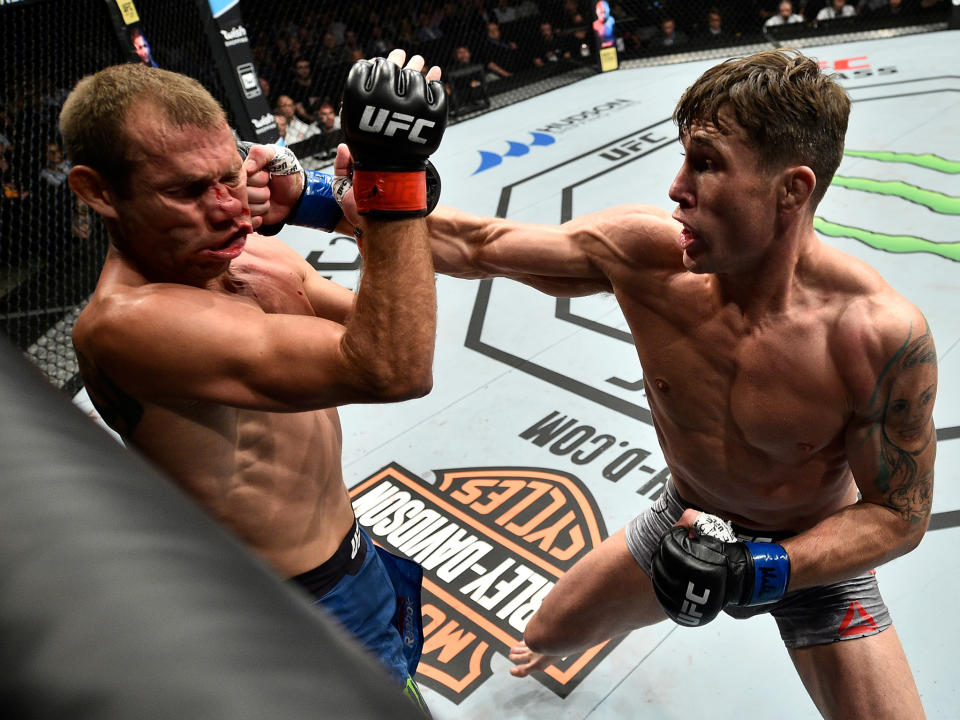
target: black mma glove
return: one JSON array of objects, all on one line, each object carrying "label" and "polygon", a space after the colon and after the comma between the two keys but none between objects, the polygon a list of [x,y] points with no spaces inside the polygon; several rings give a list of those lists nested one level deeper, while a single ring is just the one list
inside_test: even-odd
[{"label": "black mma glove", "polygon": [[437,81],[427,82],[419,71],[401,68],[383,57],[371,61],[359,60],[352,66],[345,85],[340,115],[342,131],[354,161],[353,190],[359,213],[382,219],[394,219],[424,216],[428,211],[426,172],[427,159],[440,143],[447,121],[447,102],[443,85]]},{"label": "black mma glove", "polygon": [[663,534],[653,560],[653,583],[657,598],[667,615],[677,623],[688,626],[699,626],[711,622],[726,605],[750,606],[776,602],[785,594],[790,572],[789,559],[784,549],[776,543],[725,542],[709,535],[690,536],[686,528],[677,525]]}]

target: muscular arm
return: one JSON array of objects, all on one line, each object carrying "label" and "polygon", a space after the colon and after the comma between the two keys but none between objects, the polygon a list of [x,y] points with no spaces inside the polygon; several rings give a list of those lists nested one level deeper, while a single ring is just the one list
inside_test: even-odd
[{"label": "muscular arm", "polygon": [[913,309],[906,319],[887,323],[884,358],[866,401],[849,426],[846,435],[846,449],[848,460],[861,494],[861,500],[822,521],[809,531],[783,543],[791,559],[791,589],[831,582],[863,572],[912,550],[921,540],[928,525],[932,502],[934,460],[936,452],[936,436],[932,415],[937,384],[937,358],[929,327],[920,313]]},{"label": "muscular arm", "polygon": [[[347,308],[348,291],[335,291],[318,276],[302,285],[315,309],[328,317],[267,312],[244,296],[177,285],[149,285],[109,301],[79,339],[86,353],[129,395],[157,402],[202,400],[240,407],[280,411],[293,411],[360,402],[394,401],[421,395],[430,390],[435,329],[435,294],[432,264],[423,219],[366,223],[364,273],[352,311]],[[315,293],[322,285],[323,299]]]},{"label": "muscular arm", "polygon": [[611,274],[619,269],[628,269],[635,272],[678,265],[680,255],[672,241],[676,234],[675,225],[664,210],[649,206],[632,205],[616,207],[579,217],[560,225],[525,223],[499,218],[482,217],[440,205],[427,219],[436,272],[464,278],[506,277],[525,283],[551,295],[562,297],[612,291]]}]

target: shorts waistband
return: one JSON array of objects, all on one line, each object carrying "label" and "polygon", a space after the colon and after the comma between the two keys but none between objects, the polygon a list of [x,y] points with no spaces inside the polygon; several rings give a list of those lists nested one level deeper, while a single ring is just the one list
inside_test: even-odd
[{"label": "shorts waistband", "polygon": [[[728,520],[738,538],[742,541],[761,542],[777,542],[796,535],[797,532],[790,530],[760,530],[744,526]],[[678,492],[671,478],[665,485],[664,491],[667,495],[669,500],[676,502],[683,507],[705,512],[702,508],[683,499]]]},{"label": "shorts waistband", "polygon": [[367,553],[367,541],[355,517],[354,522],[337,549],[330,558],[316,568],[289,578],[301,586],[318,599],[325,595],[336,586],[346,574],[356,575],[362,567]]}]

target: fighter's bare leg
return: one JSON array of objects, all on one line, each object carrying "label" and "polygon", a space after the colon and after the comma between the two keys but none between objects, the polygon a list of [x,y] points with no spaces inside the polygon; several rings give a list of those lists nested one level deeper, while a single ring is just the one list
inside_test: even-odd
[{"label": "fighter's bare leg", "polygon": [[919,720],[925,717],[917,688],[895,629],[892,625],[882,632],[865,638],[790,650],[790,656],[807,690],[823,717],[832,720]]},{"label": "fighter's bare leg", "polygon": [[554,658],[588,648],[603,641],[634,629],[667,619],[655,597],[651,580],[641,569],[627,547],[622,528],[591,551],[562,576],[527,624],[524,635],[524,642],[511,650],[509,658],[518,664],[510,670],[513,675],[521,677],[546,666]]}]

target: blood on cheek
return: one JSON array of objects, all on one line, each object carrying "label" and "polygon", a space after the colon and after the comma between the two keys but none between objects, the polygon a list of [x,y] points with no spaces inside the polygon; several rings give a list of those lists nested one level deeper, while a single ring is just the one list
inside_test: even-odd
[{"label": "blood on cheek", "polygon": [[[233,201],[235,200],[239,201],[239,198],[236,198],[230,193],[218,186],[214,188],[215,195],[217,202],[217,206],[220,211],[230,214],[234,210]],[[246,203],[241,203],[240,211],[240,215],[248,218],[251,214],[249,207]]]}]

